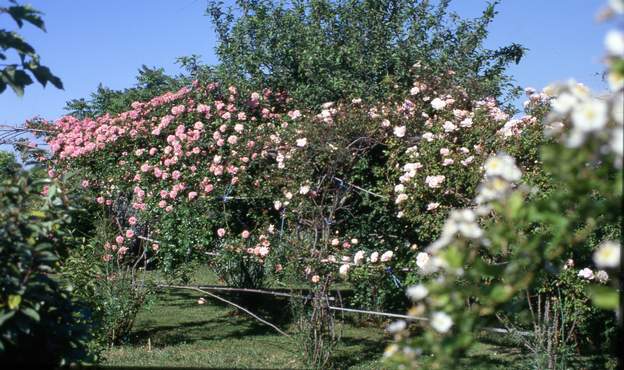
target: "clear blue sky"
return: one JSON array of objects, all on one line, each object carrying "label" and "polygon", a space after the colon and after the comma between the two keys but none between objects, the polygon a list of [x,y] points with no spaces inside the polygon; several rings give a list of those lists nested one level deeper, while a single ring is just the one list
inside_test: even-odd
[{"label": "clear blue sky", "polygon": [[[31,0],[30,4],[43,12],[48,32],[44,33],[28,25],[20,31],[41,56],[42,62],[63,80],[66,89],[58,90],[50,86],[44,89],[37,85],[28,86],[24,97],[17,97],[9,89],[0,95],[0,124],[20,124],[26,119],[37,115],[50,119],[61,117],[66,100],[85,97],[101,83],[116,90],[133,85],[137,70],[142,64],[164,68],[169,73],[179,72],[174,62],[176,57],[193,54],[200,54],[204,62],[215,63],[214,49],[215,39],[209,19],[204,14],[206,0],[109,0],[105,1]],[[599,75],[602,70],[603,38],[608,26],[595,21],[596,12],[607,2],[598,0],[503,0],[497,17],[491,27],[487,47],[495,47],[517,42],[530,49],[524,60],[509,70],[520,85],[540,88],[553,81],[564,80],[573,77],[595,89],[601,90],[605,87]],[[454,0],[453,7],[461,16],[476,17],[487,2],[483,0]],[[8,17],[1,17],[0,28],[13,27]]]}]

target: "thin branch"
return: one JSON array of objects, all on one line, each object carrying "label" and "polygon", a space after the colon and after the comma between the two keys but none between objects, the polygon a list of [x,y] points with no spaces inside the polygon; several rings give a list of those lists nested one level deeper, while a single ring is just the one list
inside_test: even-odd
[{"label": "thin branch", "polygon": [[182,286],[177,286],[171,285],[169,286],[162,286],[160,287],[183,289],[194,290],[205,294],[211,297],[228,304],[233,306],[245,312],[259,321],[271,327],[281,334],[287,337],[290,337],[290,335],[286,333],[273,324],[259,317],[250,311],[243,307],[205,290],[194,287]]}]

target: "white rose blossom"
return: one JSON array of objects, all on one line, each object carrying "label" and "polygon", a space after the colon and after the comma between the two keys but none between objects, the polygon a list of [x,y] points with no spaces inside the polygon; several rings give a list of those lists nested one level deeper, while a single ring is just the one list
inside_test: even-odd
[{"label": "white rose blossom", "polygon": [[613,241],[604,241],[599,247],[593,254],[593,260],[598,268],[616,268],[620,266],[621,249],[621,245],[617,242]]},{"label": "white rose blossom", "polygon": [[423,285],[421,284],[417,284],[419,285],[414,285],[407,288],[406,292],[406,296],[411,300],[414,302],[419,301],[423,299],[427,296],[429,292],[427,288]]},{"label": "white rose blossom", "polygon": [[441,311],[437,311],[432,314],[430,323],[433,329],[440,333],[445,333],[449,331],[453,324],[453,320],[449,315]]}]

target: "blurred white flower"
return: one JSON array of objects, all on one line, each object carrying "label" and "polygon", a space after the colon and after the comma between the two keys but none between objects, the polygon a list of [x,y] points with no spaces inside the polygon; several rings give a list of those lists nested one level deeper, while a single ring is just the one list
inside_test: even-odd
[{"label": "blurred white flower", "polygon": [[398,320],[398,321],[393,322],[387,326],[386,331],[392,334],[402,331],[407,327],[407,325],[406,321],[402,320]]},{"label": "blurred white flower", "polygon": [[423,285],[421,284],[417,284],[419,285],[414,285],[407,288],[406,293],[407,297],[414,302],[424,299],[428,294],[429,292],[427,288]]},{"label": "blurred white flower", "polygon": [[486,161],[484,165],[486,176],[492,177],[499,176],[508,181],[514,182],[520,179],[522,174],[519,168],[516,166],[515,161],[512,157],[504,153],[500,153],[495,156],[491,157]]},{"label": "blurred white flower", "polygon": [[574,128],[582,132],[590,132],[602,129],[607,124],[607,106],[604,101],[597,99],[587,99],[574,107],[572,114],[572,118],[574,124]]},{"label": "blurred white flower", "polygon": [[433,329],[440,333],[446,333],[452,327],[453,323],[452,318],[447,314],[443,312],[439,311],[433,313],[431,317],[431,325]]},{"label": "blurred white flower", "polygon": [[620,264],[621,251],[621,247],[619,243],[615,241],[604,241],[599,247],[593,254],[593,260],[598,268],[617,268]]},{"label": "blurred white flower", "polygon": [[620,57],[624,57],[624,33],[620,31],[616,30],[610,30],[607,34],[605,38],[605,46],[607,51],[610,55]]},{"label": "blurred white flower", "polygon": [[609,5],[611,9],[615,12],[620,14],[624,14],[624,0],[609,0]]},{"label": "blurred white flower", "polygon": [[551,108],[557,113],[562,114],[566,114],[570,112],[578,102],[578,99],[573,95],[569,93],[564,93],[551,101]]}]

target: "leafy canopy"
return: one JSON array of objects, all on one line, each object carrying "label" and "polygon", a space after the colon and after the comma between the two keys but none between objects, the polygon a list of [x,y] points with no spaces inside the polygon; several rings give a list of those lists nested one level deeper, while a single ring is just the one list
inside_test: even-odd
[{"label": "leafy canopy", "polygon": [[518,63],[525,51],[520,45],[514,44],[495,50],[484,49],[483,43],[488,33],[487,27],[496,15],[496,2],[488,5],[479,18],[463,19],[449,10],[450,0],[444,0],[432,5],[428,0],[297,0],[278,3],[266,0],[237,0],[235,9],[231,7],[226,9],[221,1],[209,0],[207,10],[219,38],[216,52],[221,61],[216,71],[221,79],[239,86],[247,85],[253,89],[265,87],[287,91],[296,101],[311,107],[329,101],[335,101],[341,98],[385,98],[395,87],[404,88],[411,84],[410,67],[417,62],[439,74],[451,73],[459,86],[465,86],[472,97],[499,96],[511,87],[510,79],[505,73],[506,67],[513,62]]},{"label": "leafy canopy", "polygon": [[[33,47],[23,39],[21,35],[13,31],[5,29],[0,29],[0,92],[1,94],[9,85],[17,95],[22,96],[24,92],[24,88],[34,82],[29,72],[44,88],[48,82],[57,88],[63,89],[63,85],[61,80],[51,72],[49,68],[40,64],[40,58]],[[18,5],[15,0],[9,0],[11,6],[5,7],[0,7],[0,15],[9,15],[17,24],[18,28],[22,28],[26,22],[31,24],[45,32],[45,26],[40,12],[29,5]],[[9,57],[8,51],[14,51],[17,55],[19,60],[15,60],[7,63],[5,63]]]}]

